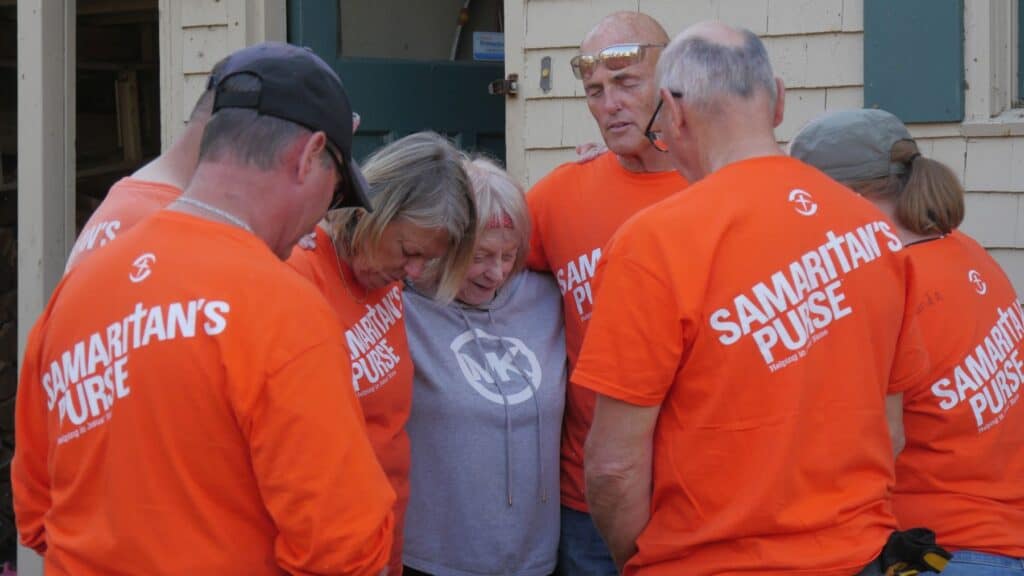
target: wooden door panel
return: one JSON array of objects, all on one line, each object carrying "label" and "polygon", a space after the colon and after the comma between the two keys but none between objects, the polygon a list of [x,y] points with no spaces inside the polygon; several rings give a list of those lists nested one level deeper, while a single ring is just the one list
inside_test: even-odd
[{"label": "wooden door panel", "polygon": [[505,156],[505,97],[487,94],[488,83],[503,77],[504,64],[460,61],[421,61],[367,58],[347,58],[338,54],[338,28],[340,24],[336,0],[288,0],[288,22],[289,42],[310,47],[336,70],[344,83],[354,109],[361,117],[361,126],[354,142],[354,156],[363,160],[368,153],[380,146],[412,132],[430,130],[449,135],[461,149],[483,152],[504,162]]}]

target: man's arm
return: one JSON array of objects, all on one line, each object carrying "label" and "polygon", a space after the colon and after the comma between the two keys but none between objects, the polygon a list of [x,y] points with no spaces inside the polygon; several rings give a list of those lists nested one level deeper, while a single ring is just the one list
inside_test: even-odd
[{"label": "man's arm", "polygon": [[652,478],[653,436],[660,406],[647,407],[632,405],[598,393],[593,422],[585,446],[585,473],[587,502],[594,522],[608,546],[619,571],[636,552],[636,539],[649,521]]},{"label": "man's arm", "polygon": [[533,270],[541,272],[551,272],[551,265],[548,260],[543,233],[547,216],[546,212],[550,209],[547,205],[547,197],[551,194],[546,190],[552,186],[552,175],[548,176],[536,183],[526,194],[526,201],[531,223],[529,251],[527,255],[526,266]]},{"label": "man's arm", "polygon": [[893,453],[894,457],[898,456],[905,446],[906,442],[903,421],[903,393],[887,395],[885,404],[886,416],[893,448]]},{"label": "man's arm", "polygon": [[377,574],[387,562],[392,541],[394,492],[376,459],[366,434],[364,420],[350,380],[351,370],[339,334],[301,353],[270,374],[262,390],[243,408],[243,430],[249,440],[255,474],[263,500],[279,531],[275,549],[278,564],[291,574]]},{"label": "man's arm", "polygon": [[12,465],[11,477],[16,521],[22,544],[44,555],[47,545],[44,523],[44,517],[51,507],[50,480],[47,466],[49,445],[47,404],[38,367],[43,319],[31,331],[22,364],[15,410],[16,440],[17,444]]}]

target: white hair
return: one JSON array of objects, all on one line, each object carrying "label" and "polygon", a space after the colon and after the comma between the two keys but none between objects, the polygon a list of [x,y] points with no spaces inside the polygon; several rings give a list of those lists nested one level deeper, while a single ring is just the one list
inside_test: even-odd
[{"label": "white hair", "polygon": [[512,230],[519,244],[512,275],[524,268],[526,257],[530,249],[531,221],[522,187],[504,170],[493,161],[485,157],[467,157],[464,161],[464,166],[472,184],[477,210],[477,239],[496,220],[501,221],[506,217],[512,222]]},{"label": "white hair", "polygon": [[716,43],[696,35],[681,34],[674,39],[661,55],[658,65],[659,86],[682,95],[684,101],[703,109],[714,109],[717,99],[725,95],[750,99],[759,88],[765,90],[770,98],[771,109],[774,109],[777,94],[774,75],[765,46],[757,36],[749,30],[741,29],[744,40],[740,46],[732,46]]}]

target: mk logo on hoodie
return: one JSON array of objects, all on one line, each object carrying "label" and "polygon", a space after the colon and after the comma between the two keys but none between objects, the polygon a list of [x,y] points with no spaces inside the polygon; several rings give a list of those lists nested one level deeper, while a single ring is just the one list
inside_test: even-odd
[{"label": "mk logo on hoodie", "polygon": [[488,400],[500,405],[515,405],[530,399],[539,387],[542,379],[542,371],[536,355],[518,338],[493,336],[477,328],[462,333],[453,340],[450,346],[467,381],[475,391]]}]

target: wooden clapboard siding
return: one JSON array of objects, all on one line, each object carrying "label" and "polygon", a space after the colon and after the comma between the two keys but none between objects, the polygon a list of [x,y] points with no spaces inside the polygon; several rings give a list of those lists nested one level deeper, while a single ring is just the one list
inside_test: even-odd
[{"label": "wooden clapboard siding", "polygon": [[219,60],[233,51],[266,40],[286,41],[286,12],[285,0],[159,0],[160,21],[161,123],[163,148],[167,147],[182,130],[197,99],[205,88],[207,75]]},{"label": "wooden clapboard siding", "polygon": [[[601,137],[584,103],[582,85],[573,77],[568,63],[586,32],[608,13],[619,10],[640,10],[657,18],[673,35],[696,21],[712,18],[749,28],[763,38],[777,73],[787,84],[785,120],[776,133],[782,145],[787,143],[805,122],[826,111],[864,106],[865,64],[864,0],[506,0],[507,72],[520,74],[520,96],[510,100],[507,108],[509,165],[514,175],[530,186],[560,163],[574,159],[574,146]],[[912,124],[910,128],[925,154],[947,163],[966,185],[968,213],[963,228],[990,249],[1009,274],[1019,292],[1024,292],[1024,207],[1019,196],[1024,190],[1024,109],[1011,109],[1007,86],[1020,85],[1020,77],[993,80],[993,70],[1009,69],[1010,53],[999,39],[1012,37],[1012,27],[1024,20],[1015,0],[969,1],[964,3],[963,67],[965,120]],[[550,92],[540,90],[541,60],[551,57],[552,73]],[[1019,69],[1024,53],[1015,60]]]}]

